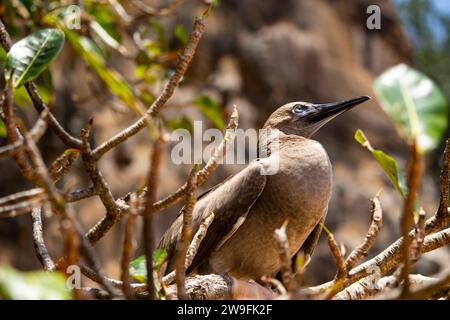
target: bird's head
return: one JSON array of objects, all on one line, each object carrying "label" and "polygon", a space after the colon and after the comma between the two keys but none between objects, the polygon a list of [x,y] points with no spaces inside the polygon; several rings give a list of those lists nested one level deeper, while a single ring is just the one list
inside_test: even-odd
[{"label": "bird's head", "polygon": [[339,102],[324,104],[314,104],[306,102],[294,102],[286,104],[274,111],[265,123],[264,128],[278,129],[286,134],[293,134],[309,138],[324,125],[334,118],[357,105],[363,103],[371,98],[367,96],[361,96],[361,97]]}]

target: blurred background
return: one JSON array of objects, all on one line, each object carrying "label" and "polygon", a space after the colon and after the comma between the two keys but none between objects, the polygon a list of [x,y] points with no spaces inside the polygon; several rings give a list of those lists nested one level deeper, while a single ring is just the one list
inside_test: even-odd
[{"label": "blurred background", "polygon": [[[406,63],[423,72],[435,81],[448,99],[450,94],[450,5],[447,1],[407,0],[348,0],[344,1],[326,0],[220,0],[209,14],[206,30],[192,64],[181,85],[161,114],[169,128],[188,127],[193,120],[204,119],[204,126],[222,127],[234,103],[239,107],[241,128],[258,128],[277,107],[291,101],[330,102],[365,95],[374,97],[373,80],[384,71],[400,63]],[[15,1],[0,1],[0,14],[14,41],[45,25],[42,7],[79,4],[84,9],[78,34],[89,38],[107,68],[119,74],[146,105],[150,104],[175,66],[178,52],[186,43],[194,18],[206,9],[202,1],[183,1],[168,15],[151,15],[149,9],[168,6],[168,1]],[[384,226],[370,255],[377,253],[400,236],[399,222],[403,201],[368,151],[360,146],[353,138],[356,129],[362,129],[375,147],[383,150],[398,160],[402,168],[407,168],[408,147],[375,99],[331,122],[314,137],[326,147],[333,165],[334,186],[326,224],[338,240],[350,251],[361,242],[370,223],[370,199],[382,188],[381,202],[384,212]],[[51,103],[54,113],[68,131],[77,134],[90,116],[94,116],[93,143],[98,145],[134,121],[137,117],[104,83],[70,42],[66,41],[63,50],[48,72],[44,72],[38,80],[40,91]],[[100,167],[116,198],[143,186],[148,169],[151,141],[146,131],[141,133],[107,154],[100,162]],[[0,220],[0,264],[9,264],[22,270],[39,269],[40,265],[35,256],[31,235],[31,219],[28,214],[17,218]],[[426,156],[426,170],[422,183],[421,203],[429,216],[438,206],[438,178],[442,151],[440,147]],[[120,222],[95,247],[109,276],[118,278],[123,228]],[[316,284],[330,280],[335,272],[335,264],[323,236],[307,271],[306,284]],[[162,168],[158,197],[165,196],[178,188],[186,179],[190,166],[175,166],[169,159],[172,144],[168,143]],[[30,188],[11,159],[0,159],[0,196]],[[75,212],[86,230],[104,215],[104,210],[98,198],[90,198],[74,204]],[[438,272],[450,259],[450,248],[443,248],[426,255],[415,267],[415,271],[426,275]],[[63,251],[58,221],[53,217],[46,217],[44,223],[46,241],[53,257],[58,257]],[[64,150],[53,134],[47,133],[39,144],[48,164]],[[75,189],[90,186],[79,162],[59,185],[68,185]],[[157,214],[157,239],[176,217],[180,205]],[[373,3],[381,8],[381,30],[368,30],[366,8]],[[20,116],[30,123],[37,117],[23,93],[17,92]],[[243,167],[222,165],[202,189],[206,189]],[[108,44],[89,24],[93,17],[113,40]],[[135,18],[130,25],[120,8]],[[140,238],[136,256],[142,252]]]}]

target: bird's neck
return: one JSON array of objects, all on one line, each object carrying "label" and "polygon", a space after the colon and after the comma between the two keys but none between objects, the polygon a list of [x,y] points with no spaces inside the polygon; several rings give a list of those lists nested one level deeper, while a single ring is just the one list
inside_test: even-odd
[{"label": "bird's neck", "polygon": [[285,136],[287,135],[278,129],[269,127],[264,127],[260,132],[258,144],[259,146],[259,152],[258,156],[261,158],[269,157],[271,154],[279,148],[279,142],[281,137]]}]

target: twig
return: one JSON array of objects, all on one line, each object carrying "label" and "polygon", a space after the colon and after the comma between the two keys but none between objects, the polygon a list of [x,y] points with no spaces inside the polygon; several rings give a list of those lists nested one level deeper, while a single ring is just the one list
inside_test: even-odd
[{"label": "twig", "polygon": [[336,241],[333,235],[328,228],[324,225],[322,225],[322,226],[325,231],[327,235],[328,240],[328,244],[330,248],[331,253],[332,253],[336,263],[337,269],[336,279],[342,279],[346,277],[347,275],[347,271],[345,267],[345,261],[340,250],[339,246]]},{"label": "twig", "polygon": [[55,182],[59,181],[71,168],[78,156],[79,150],[77,149],[69,149],[64,151],[62,155],[57,158],[51,165],[48,169],[51,179]]},{"label": "twig", "polygon": [[70,192],[65,196],[66,202],[71,203],[69,202],[74,202],[97,195],[97,190],[96,192],[95,187],[91,186],[91,187]]},{"label": "twig", "polygon": [[[230,143],[235,136],[235,131],[238,126],[238,121],[239,115],[235,104],[227,127],[226,133],[224,138],[216,149],[214,150],[213,155],[208,161],[206,165],[199,171],[198,171],[196,175],[197,183],[196,181],[197,187],[203,186],[203,184],[215,170],[220,162],[223,158]],[[186,195],[188,188],[187,182],[172,194],[163,199],[156,202],[154,206],[158,211],[168,207],[174,204]]]},{"label": "twig", "polygon": [[33,103],[35,109],[40,113],[44,112],[48,112],[48,116],[47,120],[48,126],[52,131],[66,146],[77,149],[81,148],[81,140],[77,139],[68,133],[61,125],[55,117],[49,110],[49,109],[42,99],[38,92],[34,82],[30,81],[24,85]]},{"label": "twig", "polygon": [[449,182],[450,160],[450,139],[447,139],[443,158],[443,165],[440,176],[440,196],[439,207],[436,216],[439,220],[443,218],[449,214],[447,210],[448,203],[449,199]]},{"label": "twig", "polygon": [[[403,259],[401,250],[402,246],[403,238],[398,239],[375,257],[364,263],[359,265],[350,271],[346,279],[341,286],[341,290],[362,279],[376,272],[381,276],[385,274],[400,263]],[[441,231],[429,235],[425,237],[421,250],[422,254],[446,245],[450,243],[450,227]],[[335,281],[331,281],[315,287],[311,287],[308,289],[312,292],[320,292],[334,285]],[[414,231],[411,231],[409,235],[411,239],[414,235]],[[434,224],[433,220],[429,219],[430,223]]]},{"label": "twig", "polygon": [[305,254],[305,252],[304,251],[300,251],[297,255],[296,257],[294,275],[294,281],[295,279],[294,285],[295,285],[294,289],[300,288],[302,284],[304,275],[307,267],[309,264],[311,260],[311,255],[309,254]]},{"label": "twig", "polygon": [[364,240],[357,248],[352,251],[345,261],[345,269],[349,272],[362,258],[366,256],[368,252],[373,245],[381,229],[382,223],[382,210],[379,198],[379,193],[371,200],[371,209],[372,221]]},{"label": "twig", "polygon": [[[30,131],[30,135],[31,135],[33,140],[36,142],[40,139],[45,132],[47,126],[45,120],[47,116],[47,113],[43,112],[38,120]],[[24,141],[20,140],[19,141],[15,141],[14,143],[1,147],[0,148],[0,157],[7,156],[12,156],[17,152],[23,147],[23,142]]]},{"label": "twig", "polygon": [[50,271],[55,270],[55,264],[51,258],[47,248],[44,241],[43,232],[42,217],[41,212],[42,208],[34,208],[31,215],[32,217],[32,224],[33,242],[36,254],[38,259],[41,263],[45,270]]},{"label": "twig", "polygon": [[423,300],[429,298],[437,293],[443,289],[450,286],[450,272],[446,272],[448,273],[445,275],[440,279],[428,284],[417,290],[410,293],[406,296],[404,298],[411,300]]},{"label": "twig", "polygon": [[154,235],[153,216],[156,211],[153,205],[156,198],[157,189],[159,177],[159,172],[161,161],[163,142],[164,142],[161,136],[154,142],[150,161],[151,165],[148,173],[147,180],[148,191],[146,197],[144,214],[143,233],[144,249],[146,258],[147,280],[147,286],[149,293],[148,299],[154,300],[156,296],[154,284],[153,267]]},{"label": "twig", "polygon": [[106,210],[106,215],[102,220],[89,230],[86,236],[92,244],[100,239],[121,217],[121,211],[116,202],[108,185],[98,167],[97,162],[94,158],[88,139],[91,127],[93,123],[93,119],[91,118],[88,123],[82,131],[81,136],[82,145],[81,150],[81,154],[84,166],[94,186],[96,191]]},{"label": "twig", "polygon": [[[16,142],[22,142],[23,138],[17,128],[17,126],[14,109],[13,102],[13,87],[12,82],[14,70],[12,70],[7,83],[6,87],[4,91],[3,110],[4,122],[5,124],[8,141],[10,144],[14,144]],[[33,179],[28,162],[24,150],[20,149],[12,155],[18,166],[21,172],[27,179],[31,180]]]},{"label": "twig", "polygon": [[134,248],[134,230],[135,220],[138,214],[139,206],[139,199],[135,196],[131,198],[130,204],[130,208],[129,213],[126,220],[125,227],[122,256],[121,261],[121,279],[123,283],[122,290],[124,293],[126,298],[130,300],[135,298],[134,292],[131,287],[131,278],[129,270],[130,266],[130,262],[133,254]]},{"label": "twig", "polygon": [[23,145],[21,141],[15,141],[14,143],[10,144],[0,147],[0,157],[9,156],[11,156],[15,154]]},{"label": "twig", "polygon": [[[178,64],[173,74],[165,86],[163,90],[147,111],[147,116],[155,117],[167,101],[172,95],[186,71],[188,66],[194,55],[201,37],[205,29],[204,17],[196,18],[189,41],[182,55],[180,56]],[[139,120],[110,139],[102,144],[93,151],[93,159],[96,160],[100,159],[104,154],[113,148],[136,134],[146,126],[146,116],[142,116]]]},{"label": "twig", "polygon": [[[214,219],[214,213],[212,212],[200,225],[196,233],[193,238],[191,243],[187,251],[185,265],[185,269],[188,269],[190,267],[195,256],[196,255],[201,243],[206,235],[208,229]],[[174,270],[162,278],[162,283],[168,285],[175,281],[176,277],[176,271]]]},{"label": "twig", "polygon": [[185,263],[189,244],[191,243],[192,237],[192,222],[193,218],[192,215],[196,200],[195,194],[197,186],[197,172],[198,166],[195,165],[189,176],[187,184],[188,184],[188,191],[186,197],[186,203],[181,211],[183,221],[181,233],[181,237],[176,246],[176,255],[175,259],[176,263],[175,267],[176,273],[177,294],[179,299],[187,299],[185,283],[186,270]]},{"label": "twig", "polygon": [[215,149],[213,155],[208,161],[206,165],[198,172],[197,177],[197,185],[202,185],[209,177],[212,172],[214,172],[218,165],[226,154],[227,148],[230,142],[234,139],[238,125],[239,114],[237,110],[237,106],[233,104],[233,108],[224,138],[221,142],[219,146]]},{"label": "twig", "polygon": [[[80,248],[83,255],[88,262],[99,275],[103,274],[98,262],[96,259],[92,249],[84,237],[81,236],[81,229],[73,218],[68,213],[65,208],[64,199],[57,191],[48,173],[41,155],[30,135],[26,132],[24,132],[24,147],[34,173],[34,182],[39,186],[44,189],[51,207],[52,211],[61,217],[61,225],[68,235],[66,235],[67,254],[69,263],[75,263],[74,259],[78,258],[78,248],[77,244],[78,240],[74,237],[80,238]],[[114,290],[105,283],[104,287],[113,298],[116,294]]]},{"label": "twig", "polygon": [[411,247],[411,258],[412,262],[416,262],[419,259],[422,245],[423,245],[423,241],[425,236],[425,220],[426,214],[422,207],[421,207],[419,211],[419,218],[417,223],[415,227],[415,236],[412,242]]},{"label": "twig", "polygon": [[35,199],[30,200],[26,200],[22,202],[9,205],[7,205],[0,207],[0,218],[10,218],[18,216],[22,214],[28,213],[31,209],[37,206],[41,205],[44,200],[44,199],[35,198]]},{"label": "twig", "polygon": [[280,228],[275,230],[275,237],[279,245],[280,270],[283,284],[287,291],[289,291],[291,287],[291,282],[293,278],[289,250],[289,245],[287,236],[286,231],[288,220],[286,220]]},{"label": "twig", "polygon": [[[397,276],[390,275],[379,279],[375,276],[364,278],[338,293],[334,298],[336,300],[359,300],[371,298],[386,300],[387,299],[394,299],[399,295],[395,291],[400,284]],[[409,276],[411,287],[414,291],[408,298],[417,299],[411,296],[417,291],[434,284],[439,280],[421,275],[410,274]],[[427,298],[422,295],[421,299]]]},{"label": "twig", "polygon": [[402,295],[409,295],[409,279],[408,275],[410,274],[411,264],[410,254],[411,240],[408,236],[413,220],[416,198],[419,187],[422,171],[422,158],[417,149],[415,141],[411,147],[411,161],[408,178],[408,194],[405,200],[401,225],[401,230],[403,237],[402,252],[404,261],[401,276],[403,283],[403,288]]},{"label": "twig", "polygon": [[7,204],[16,203],[23,202],[21,201],[29,200],[43,196],[43,189],[41,188],[36,188],[28,190],[19,192],[0,198],[0,206]]},{"label": "twig", "polygon": [[155,8],[151,7],[140,1],[132,0],[132,4],[144,12],[145,15],[156,16],[167,16],[173,13],[178,6],[182,3],[185,1],[183,0],[175,0],[170,3],[167,7],[161,8]]},{"label": "twig", "polygon": [[[96,282],[100,284],[107,282],[109,286],[119,289],[123,288],[123,282],[115,279],[109,278],[104,275],[101,276],[93,270],[87,266],[81,265],[80,268],[83,275]],[[132,282],[131,287],[135,292],[136,293],[144,292],[146,289],[146,284],[138,283],[133,283]]]}]

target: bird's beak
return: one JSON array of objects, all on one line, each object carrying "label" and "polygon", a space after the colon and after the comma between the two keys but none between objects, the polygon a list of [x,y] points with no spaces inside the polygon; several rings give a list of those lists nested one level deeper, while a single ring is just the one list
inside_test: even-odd
[{"label": "bird's beak", "polygon": [[326,104],[318,104],[314,105],[315,109],[315,112],[311,113],[308,119],[313,123],[320,124],[322,125],[339,115],[359,104],[360,104],[372,98],[368,96],[360,96],[362,97],[354,98],[349,100],[338,102]]},{"label": "bird's beak", "polygon": [[322,127],[334,118],[350,109],[359,104],[360,104],[372,98],[368,96],[362,96],[360,97],[340,102],[325,104],[315,104],[314,109],[306,118],[308,123],[303,129],[304,133],[302,134],[306,137],[310,137]]}]

